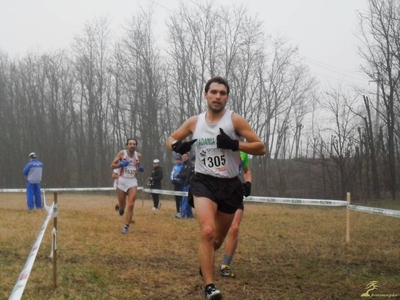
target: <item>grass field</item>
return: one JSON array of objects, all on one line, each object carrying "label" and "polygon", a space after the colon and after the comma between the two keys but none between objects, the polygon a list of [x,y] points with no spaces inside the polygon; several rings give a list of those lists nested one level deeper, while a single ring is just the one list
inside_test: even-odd
[{"label": "grass field", "polygon": [[[237,276],[233,279],[221,278],[216,271],[215,284],[223,293],[225,299],[362,299],[361,294],[365,293],[367,284],[372,281],[378,281],[378,288],[371,293],[379,294],[381,299],[388,299],[390,294],[400,296],[400,219],[351,211],[351,239],[349,244],[345,243],[346,221],[346,208],[333,208],[247,203],[241,228],[239,248],[231,265]],[[174,218],[174,202],[163,200],[161,211],[151,211],[152,201],[141,199],[150,195],[140,193],[135,208],[135,222],[127,235],[120,234],[124,221],[113,209],[116,202],[115,195],[86,194],[82,195],[58,194],[58,237],[57,288],[53,290],[53,270],[50,258],[52,219],[47,229],[22,299],[199,299],[204,299],[202,282],[198,274],[198,264],[197,249],[199,237],[199,228],[196,220],[183,220]],[[8,298],[25,263],[39,230],[45,219],[46,211],[27,212],[24,194],[0,194],[0,300]],[[222,253],[222,248],[217,253],[216,267],[220,264]],[[52,194],[47,194],[47,203],[52,202]]]}]

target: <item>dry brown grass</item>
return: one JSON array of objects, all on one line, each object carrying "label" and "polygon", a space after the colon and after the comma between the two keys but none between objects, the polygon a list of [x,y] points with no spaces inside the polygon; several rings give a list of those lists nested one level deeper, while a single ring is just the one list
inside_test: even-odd
[{"label": "dry brown grass", "polygon": [[[151,211],[152,204],[150,200],[138,200],[135,209],[135,223],[127,235],[121,234],[123,221],[113,209],[116,202],[115,195],[88,194],[84,195],[58,194],[58,288],[53,291],[52,272],[52,263],[50,259],[52,220],[50,221],[22,299],[204,299],[202,282],[198,274],[197,246],[198,242],[198,223],[194,220],[182,220],[174,218],[174,202],[164,200],[160,211]],[[359,299],[367,284],[373,280],[378,281],[379,289],[375,292],[383,294],[396,293],[400,295],[400,219],[355,212],[351,212],[351,244],[345,244],[346,213],[344,208],[327,208],[279,205],[247,204],[241,229],[240,244],[232,265],[237,277],[233,279],[221,278],[216,272],[215,283],[224,295],[224,299]],[[46,215],[44,211],[27,212],[24,194],[0,194],[0,299],[7,299],[25,262]],[[218,250],[216,266],[220,263],[222,251]],[[52,202],[52,195],[47,195],[47,203]]]}]

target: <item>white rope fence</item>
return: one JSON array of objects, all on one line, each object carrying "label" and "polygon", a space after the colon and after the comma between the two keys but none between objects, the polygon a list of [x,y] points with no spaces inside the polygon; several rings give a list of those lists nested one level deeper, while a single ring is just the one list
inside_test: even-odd
[{"label": "white rope fence", "polygon": [[400,211],[387,209],[378,208],[361,206],[353,205],[348,205],[347,208],[349,210],[364,212],[381,215],[395,217],[400,218]]},{"label": "white rope fence", "polygon": [[[266,197],[251,196],[244,198],[244,202],[255,202],[260,203],[281,204],[303,205],[326,206],[332,206],[336,207],[345,206],[350,210],[370,213],[400,218],[400,211],[362,206],[350,205],[347,201],[339,200],[313,199],[292,198]],[[167,190],[151,189],[143,188],[143,192],[158,194],[178,196],[186,196],[189,194],[187,192],[183,192]]]},{"label": "white rope fence", "polygon": [[156,194],[170,195],[177,196],[188,196],[188,192],[175,191],[167,190],[153,189],[149,189],[143,188],[143,192],[151,193]]},{"label": "white rope fence", "polygon": [[268,197],[264,197],[248,196],[250,197],[244,198],[245,203],[246,202],[251,202],[268,203],[285,204],[306,205],[329,206],[346,206],[347,202],[346,201],[334,200],[326,200],[312,199],[290,198],[282,198]]},{"label": "white rope fence", "polygon": [[[49,192],[82,192],[101,191],[114,191],[117,189],[114,187],[101,187],[97,188],[55,188],[41,189],[42,193]],[[0,193],[26,193],[26,189],[0,189]],[[138,186],[137,190],[141,190],[143,188]]]},{"label": "white rope fence", "polygon": [[[26,189],[0,189],[0,192],[5,193],[26,193]],[[43,189],[42,190],[43,192]]]},{"label": "white rope fence", "polygon": [[[22,296],[39,249],[46,229],[51,217],[55,218],[55,227],[52,231],[53,238],[52,249],[50,256],[54,261],[53,253],[56,253],[56,236],[57,234],[56,221],[58,213],[56,196],[58,192],[85,192],[108,191],[115,191],[116,187],[100,187],[98,188],[56,188],[42,189],[44,206],[48,213],[33,246],[25,264],[11,293],[9,300],[19,300]],[[319,206],[346,207],[347,213],[347,226],[346,241],[349,242],[350,236],[350,226],[349,211],[357,211],[400,218],[400,211],[394,210],[370,207],[360,206],[350,204],[350,195],[348,192],[348,201],[317,199],[287,198],[250,196],[244,199],[245,202],[265,203],[276,204],[309,205]],[[144,191],[142,192],[166,195],[177,196],[187,196],[188,192],[154,189],[150,189],[139,187],[136,189]],[[50,207],[46,205],[45,192],[53,192],[55,195],[55,200]],[[0,193],[26,193],[26,189],[0,189]],[[54,266],[54,274],[56,271],[56,266]]]},{"label": "white rope fence", "polygon": [[[45,195],[44,197],[44,206],[47,212],[46,218],[41,228],[24,266],[17,280],[15,285],[9,298],[11,300],[16,300],[21,299],[23,293],[25,288],[33,266],[35,260],[38,252],[45,232],[48,224],[53,214],[54,203],[50,206],[46,206]],[[44,195],[44,191],[43,192]]]},{"label": "white rope fence", "polygon": [[[43,203],[45,208],[47,212],[46,218],[37,236],[33,246],[29,254],[26,262],[18,278],[9,298],[9,300],[17,300],[21,299],[33,266],[38,252],[43,239],[43,236],[45,232],[49,222],[52,216],[56,221],[58,213],[57,202],[53,202],[51,206],[47,206],[46,201],[46,192],[80,192],[103,191],[115,191],[115,187],[107,187],[105,188],[61,188],[41,189],[41,193],[43,194]],[[57,229],[55,220],[55,225],[51,232],[53,237],[52,248],[50,255],[50,258],[53,258],[53,266],[56,270],[56,264],[53,257],[57,249],[56,243]],[[0,189],[0,193],[26,193],[26,189]],[[138,190],[143,188],[139,187]],[[56,285],[55,281],[54,283],[55,287]]]},{"label": "white rope fence", "polygon": [[[400,218],[400,211],[378,208],[354,205],[350,205],[347,201],[337,200],[315,199],[290,198],[268,197],[250,196],[244,199],[245,202],[251,202],[281,204],[307,205],[324,206],[346,206],[350,210],[382,215]],[[57,188],[43,189],[44,192],[80,192],[103,191],[115,191],[115,187],[102,187],[98,188]],[[139,187],[136,189],[149,193],[177,196],[188,196],[187,192],[174,191],[168,190],[150,189]],[[0,189],[0,193],[4,192],[5,193],[25,193],[27,189]]]}]

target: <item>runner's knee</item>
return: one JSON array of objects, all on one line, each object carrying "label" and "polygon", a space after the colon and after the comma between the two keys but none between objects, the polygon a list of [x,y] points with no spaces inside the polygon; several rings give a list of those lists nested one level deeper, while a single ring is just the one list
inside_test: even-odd
[{"label": "runner's knee", "polygon": [[212,242],[215,238],[215,230],[212,226],[208,225],[206,225],[201,228],[201,237],[202,239],[207,241],[208,242]]}]

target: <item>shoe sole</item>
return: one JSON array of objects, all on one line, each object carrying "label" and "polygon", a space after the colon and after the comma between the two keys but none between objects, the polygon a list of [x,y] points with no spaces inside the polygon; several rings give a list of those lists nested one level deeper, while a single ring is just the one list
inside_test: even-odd
[{"label": "shoe sole", "polygon": [[230,278],[235,278],[236,276],[234,273],[224,274],[220,272],[221,277]]},{"label": "shoe sole", "polygon": [[236,276],[236,275],[232,273],[228,275],[219,274],[222,276],[220,277],[229,278],[235,278]]},{"label": "shoe sole", "polygon": [[205,299],[209,300],[223,300],[222,294],[220,293],[218,294],[216,294],[208,298]]}]

